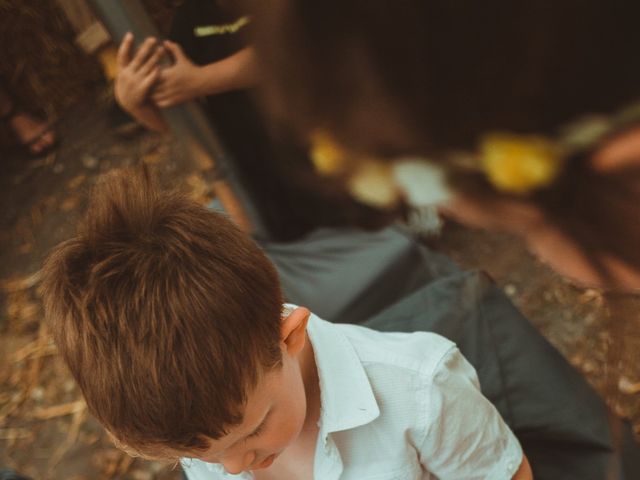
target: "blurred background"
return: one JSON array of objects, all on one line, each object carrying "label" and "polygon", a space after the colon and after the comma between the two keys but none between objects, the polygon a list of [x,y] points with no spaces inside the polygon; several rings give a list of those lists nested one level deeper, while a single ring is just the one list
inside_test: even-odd
[{"label": "blurred background", "polygon": [[[16,138],[15,129],[3,122],[0,132],[0,357],[0,468],[12,468],[36,479],[120,479],[143,480],[180,478],[174,466],[134,459],[115,449],[97,422],[87,412],[79,391],[62,363],[44,325],[38,290],[38,269],[50,248],[70,235],[84,206],[86,193],[99,175],[116,167],[143,162],[206,205],[213,199],[210,170],[195,165],[171,138],[142,129],[115,105],[112,82],[115,66],[115,47],[81,0],[0,0],[0,76],[14,103],[56,134],[57,147],[34,157]],[[621,318],[611,318],[602,291],[574,286],[534,258],[519,239],[508,234],[471,229],[448,220],[439,234],[423,239],[430,247],[450,255],[463,266],[486,270],[547,339],[606,397],[615,412],[633,422],[636,433],[640,433],[640,364],[627,357],[611,362],[612,329],[621,329]],[[178,2],[147,0],[143,1],[160,30],[166,32]],[[624,334],[636,352],[640,349],[640,335],[629,321]],[[625,309],[635,317],[640,305],[637,297],[626,298]]]}]

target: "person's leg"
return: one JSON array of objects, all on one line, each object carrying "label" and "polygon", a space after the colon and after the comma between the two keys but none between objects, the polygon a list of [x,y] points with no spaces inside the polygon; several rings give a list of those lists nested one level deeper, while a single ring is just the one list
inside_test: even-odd
[{"label": "person's leg", "polygon": [[56,141],[56,137],[54,132],[50,125],[45,121],[23,110],[17,108],[15,100],[12,99],[8,91],[0,80],[0,120],[2,120],[17,138],[19,143],[27,149],[31,154],[36,155],[44,153],[54,145]]}]

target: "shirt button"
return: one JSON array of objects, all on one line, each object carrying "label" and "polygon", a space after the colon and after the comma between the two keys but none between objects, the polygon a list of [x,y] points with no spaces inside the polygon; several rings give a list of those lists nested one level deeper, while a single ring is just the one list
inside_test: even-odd
[{"label": "shirt button", "polygon": [[508,470],[512,470],[514,468],[514,464],[511,462],[509,462],[507,466],[508,468]]}]

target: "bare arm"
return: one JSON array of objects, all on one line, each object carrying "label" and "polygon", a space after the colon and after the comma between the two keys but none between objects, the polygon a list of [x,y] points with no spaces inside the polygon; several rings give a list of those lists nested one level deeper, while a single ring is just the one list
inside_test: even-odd
[{"label": "bare arm", "polygon": [[533,476],[531,468],[529,464],[528,460],[523,453],[523,459],[518,470],[514,476],[513,475],[513,480],[533,480]]},{"label": "bare arm", "polygon": [[175,63],[160,72],[158,84],[154,90],[152,97],[155,104],[162,109],[200,97],[218,94],[233,90],[248,88],[254,86],[258,79],[254,48],[248,47],[222,60],[201,66],[194,64],[184,53],[179,45],[169,41],[164,41],[164,47],[172,53]]},{"label": "bare arm", "polygon": [[[253,49],[245,49],[226,59],[203,67],[194,66],[177,45],[170,42],[165,42],[165,47],[157,46],[155,39],[147,38],[133,56],[132,51],[134,37],[128,33],[121,43],[118,53],[118,72],[115,85],[116,98],[121,106],[142,124],[151,130],[167,132],[168,126],[161,115],[159,107],[164,108],[201,96],[238,88],[244,88],[253,83]],[[233,220],[245,231],[251,233],[252,227],[241,205],[225,181],[216,181],[213,185],[214,191]],[[163,90],[162,82],[168,79],[176,83],[176,91],[182,94],[189,91],[189,95],[173,103],[170,101],[155,103],[153,94]],[[176,63],[161,70],[159,64],[165,52],[167,48],[173,53]],[[189,90],[194,84],[199,85],[198,90]]]},{"label": "bare arm", "polygon": [[[254,49],[249,46],[222,60],[202,66],[196,65],[186,56],[179,45],[169,40],[158,46],[155,39],[147,38],[133,55],[133,35],[127,34],[121,43],[118,54],[118,72],[115,85],[116,98],[121,106],[142,124],[151,130],[160,131],[167,131],[168,127],[159,110],[201,97],[254,86],[257,82],[258,78]],[[168,50],[172,54],[174,61],[172,65],[162,68],[159,63]]]},{"label": "bare arm", "polygon": [[232,90],[248,88],[256,86],[258,82],[258,74],[257,63],[255,59],[255,50],[251,47],[247,47],[220,61],[207,65],[203,67],[204,78],[203,95],[210,95]]}]

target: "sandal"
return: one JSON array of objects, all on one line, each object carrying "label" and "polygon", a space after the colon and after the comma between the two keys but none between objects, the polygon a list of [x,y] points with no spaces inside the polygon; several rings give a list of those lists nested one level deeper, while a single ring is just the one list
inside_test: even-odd
[{"label": "sandal", "polygon": [[[11,104],[10,108],[0,116],[0,123],[4,123],[17,139],[20,146],[23,150],[31,156],[36,157],[44,155],[50,152],[58,146],[58,140],[53,125],[47,122],[40,117],[27,111],[16,109],[14,104]],[[32,123],[25,130],[32,128],[37,124],[42,124],[34,129],[38,132],[25,139],[21,136],[15,124],[16,119],[23,117],[25,122]]]}]

